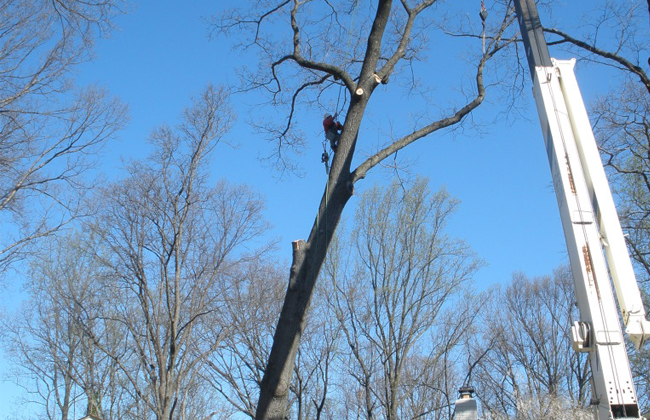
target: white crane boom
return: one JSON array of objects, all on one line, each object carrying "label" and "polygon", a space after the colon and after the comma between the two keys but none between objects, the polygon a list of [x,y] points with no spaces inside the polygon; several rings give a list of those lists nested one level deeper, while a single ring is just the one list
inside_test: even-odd
[{"label": "white crane boom", "polygon": [[572,270],[580,318],[572,328],[572,341],[575,351],[588,352],[593,380],[593,402],[596,407],[596,416],[599,420],[620,419],[641,419],[638,402],[612,287],[613,282],[628,336],[638,349],[650,336],[650,330],[613,199],[573,69],[576,60],[554,60],[550,58],[537,13],[534,0],[516,0],[515,4],[534,85],[534,91]]}]

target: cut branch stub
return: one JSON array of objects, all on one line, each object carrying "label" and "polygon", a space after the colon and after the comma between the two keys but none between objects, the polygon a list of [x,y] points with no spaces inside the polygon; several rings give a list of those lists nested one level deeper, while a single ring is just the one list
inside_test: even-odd
[{"label": "cut branch stub", "polygon": [[292,242],[292,263],[290,271],[289,290],[295,291],[297,287],[297,280],[301,264],[304,257],[306,245],[305,240],[300,239]]}]

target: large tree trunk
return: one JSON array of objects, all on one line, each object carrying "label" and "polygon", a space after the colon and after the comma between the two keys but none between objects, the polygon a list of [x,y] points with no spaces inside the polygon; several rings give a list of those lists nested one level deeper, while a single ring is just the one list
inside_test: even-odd
[{"label": "large tree trunk", "polygon": [[327,254],[327,250],[345,207],[353,192],[353,185],[350,167],[356,144],[358,131],[368,100],[369,94],[375,86],[370,82],[365,88],[363,95],[357,95],[352,99],[344,125],[344,130],[332,163],[332,167],[308,241],[300,240],[293,242],[293,256],[288,285],[284,302],[274,336],[272,347],[261,384],[256,414],[256,420],[284,420],[287,410],[287,401],[297,352],[307,319],[307,314],[318,276]]},{"label": "large tree trunk", "polygon": [[345,172],[341,171],[336,178],[331,172],[308,242],[301,240],[293,242],[293,257],[289,281],[283,306],[274,336],[273,344],[261,386],[256,415],[256,419],[284,419],[287,408],[287,401],[295,360],[301,337],[305,326],[307,313],[318,275],[325,259],[328,247],[344,208],[352,194],[352,185],[349,180],[350,176],[349,171]]},{"label": "large tree trunk", "polygon": [[381,0],[379,4],[369,37],[364,65],[347,113],[341,138],[332,163],[332,167],[308,241],[296,241],[293,245],[293,258],[288,286],[283,306],[274,336],[272,348],[261,385],[256,415],[256,420],[281,420],[285,418],[290,384],[302,333],[306,324],[308,308],[315,288],[317,278],[327,254],[327,250],[344,209],[353,192],[353,179],[350,169],[356,145],[358,132],[370,95],[378,83],[373,76],[380,53],[381,40],[391,8],[391,0]]},{"label": "large tree trunk", "polygon": [[[295,360],[307,317],[307,313],[319,273],[325,259],[328,247],[344,208],[352,194],[354,182],[364,177],[367,170],[389,155],[431,132],[456,123],[483,101],[482,70],[487,54],[481,61],[477,78],[479,94],[477,98],[450,117],[429,125],[386,148],[369,159],[352,173],[350,169],[360,125],[370,96],[382,79],[389,76],[396,62],[404,56],[413,22],[410,18],[404,28],[403,38],[392,57],[382,68],[378,70],[383,35],[391,12],[392,0],[378,0],[376,12],[368,38],[363,64],[358,78],[352,78],[335,67],[307,60],[300,55],[299,29],[295,20],[296,8],[292,13],[292,25],[294,32],[294,53],[291,57],[297,64],[306,68],[318,69],[343,79],[351,95],[351,101],[346,117],[340,143],[334,157],[327,184],[308,241],[295,241],[293,247],[293,259],[288,286],[283,306],[273,340],[273,344],[261,384],[256,416],[256,420],[284,420],[288,408],[287,403]],[[432,5],[436,1],[425,1],[414,11],[410,11],[413,18],[424,9]]]},{"label": "large tree trunk", "polygon": [[344,208],[353,192],[354,179],[350,171],[351,163],[356,145],[358,132],[369,98],[378,84],[375,73],[380,55],[382,38],[392,8],[392,0],[380,0],[369,36],[363,64],[347,113],[341,138],[333,160],[331,170],[313,227],[307,242],[301,241],[294,242],[293,259],[288,286],[283,306],[274,336],[271,352],[261,384],[256,416],[256,420],[281,420],[285,418],[290,384],[302,333],[305,327],[309,305],[314,291],[317,278],[326,256],[328,247],[339,221]]}]

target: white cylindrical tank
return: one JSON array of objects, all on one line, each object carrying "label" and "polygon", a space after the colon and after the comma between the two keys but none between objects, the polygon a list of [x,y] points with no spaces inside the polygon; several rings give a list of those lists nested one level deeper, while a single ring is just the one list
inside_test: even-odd
[{"label": "white cylindrical tank", "polygon": [[459,389],[460,396],[455,405],[455,409],[454,420],[478,420],[478,413],[476,400],[471,397],[474,392],[474,388],[468,386],[464,386]]}]

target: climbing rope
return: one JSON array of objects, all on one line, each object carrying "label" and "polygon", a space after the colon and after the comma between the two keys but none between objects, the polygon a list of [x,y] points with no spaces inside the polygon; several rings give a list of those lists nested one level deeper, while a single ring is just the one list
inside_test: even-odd
[{"label": "climbing rope", "polygon": [[[325,163],[326,167],[326,171],[328,175],[326,183],[325,195],[324,199],[325,203],[323,210],[324,214],[324,224],[322,227],[320,223],[321,222],[320,213],[320,207],[317,213],[316,220],[317,229],[324,234],[325,245],[327,242],[327,234],[328,224],[327,219],[329,195],[329,168],[328,163],[329,157],[326,150],[323,152],[322,159]],[[312,252],[312,269],[314,269],[316,265],[316,252]],[[323,144],[324,148],[325,149],[325,144]],[[316,242],[318,240],[315,238]]]},{"label": "climbing rope", "polygon": [[[344,84],[341,83],[339,87],[339,90],[337,98],[337,103],[335,109],[335,119],[339,112],[340,110],[339,105],[340,101],[341,93],[344,87]],[[347,102],[347,98],[344,102],[343,107]]]},{"label": "climbing rope", "polygon": [[483,50],[483,54],[485,54],[485,34],[486,24],[485,24],[488,14],[484,2],[484,0],[482,0],[481,3],[481,10],[479,14],[482,22],[482,38]]},{"label": "climbing rope", "polygon": [[[347,89],[344,83],[338,82],[339,88],[337,96],[337,102],[336,102],[334,118],[337,117],[348,102],[347,95]],[[350,50],[352,38],[352,29],[355,25],[358,9],[359,0],[353,0],[350,11],[348,13],[351,17],[351,22],[348,31],[348,43],[347,50]],[[329,156],[326,145],[327,143],[327,139],[323,141],[323,152],[321,156],[321,161],[325,166],[326,173],[328,176],[330,171],[329,162]],[[343,102],[341,105],[341,97],[343,93]]]},{"label": "climbing rope", "polygon": [[[358,5],[360,0],[353,0],[351,7],[348,13],[351,17],[350,23],[348,27],[348,37],[346,49],[348,51],[350,51],[352,47],[353,31],[356,25],[357,17],[359,8]],[[339,87],[337,98],[337,101],[335,109],[335,115],[340,115],[342,110],[348,102],[347,94],[348,92],[346,87],[344,83],[338,81]],[[341,97],[342,91],[344,94],[344,99],[341,105]]]}]

